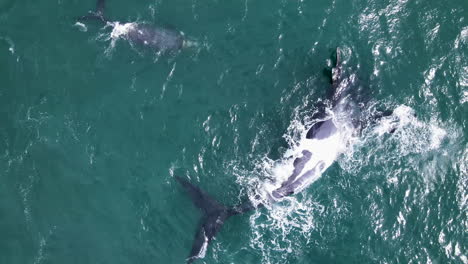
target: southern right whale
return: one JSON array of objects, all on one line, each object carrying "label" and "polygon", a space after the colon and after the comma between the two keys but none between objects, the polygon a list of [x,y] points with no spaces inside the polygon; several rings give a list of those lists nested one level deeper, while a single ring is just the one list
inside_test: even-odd
[{"label": "southern right whale", "polygon": [[[341,59],[341,50],[336,49],[336,62],[332,70],[331,96],[328,101],[328,108],[324,107],[314,117],[313,124],[303,136],[301,142],[292,155],[292,171],[289,177],[276,185],[267,194],[266,199],[257,204],[249,200],[237,206],[231,207],[224,206],[202,190],[185,179],[175,175],[175,178],[187,192],[196,206],[200,209],[203,215],[199,224],[191,250],[186,263],[191,263],[197,259],[204,257],[209,243],[220,230],[225,221],[232,216],[248,212],[264,206],[268,203],[274,203],[287,196],[298,193],[313,182],[334,162],[336,158],[345,148],[342,144],[347,144],[352,137],[356,135],[365,124],[361,119],[365,118],[361,110],[362,102],[355,102],[359,96],[353,93],[359,89],[357,79],[354,74],[346,75],[343,66],[345,65]],[[380,118],[391,114],[391,111],[383,111],[366,118],[371,120]],[[257,195],[256,200],[260,197]]]},{"label": "southern right whale", "polygon": [[176,51],[186,46],[190,46],[192,42],[186,40],[182,32],[172,29],[146,23],[139,23],[133,22],[121,24],[118,22],[111,22],[104,14],[105,4],[105,0],[97,0],[96,9],[88,14],[79,18],[80,21],[87,20],[97,20],[107,24],[108,25],[114,27],[119,26],[123,29],[120,36],[128,40],[130,43],[147,47],[157,52],[163,52]]}]

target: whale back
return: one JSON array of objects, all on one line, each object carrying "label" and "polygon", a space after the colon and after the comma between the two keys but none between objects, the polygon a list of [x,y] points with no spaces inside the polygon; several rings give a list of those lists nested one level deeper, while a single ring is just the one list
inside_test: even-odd
[{"label": "whale back", "polygon": [[179,32],[175,30],[147,24],[137,24],[132,30],[128,32],[127,37],[131,42],[138,45],[147,46],[151,48],[156,51],[160,51],[162,52],[170,50],[180,50],[183,46],[184,40],[183,35]]}]

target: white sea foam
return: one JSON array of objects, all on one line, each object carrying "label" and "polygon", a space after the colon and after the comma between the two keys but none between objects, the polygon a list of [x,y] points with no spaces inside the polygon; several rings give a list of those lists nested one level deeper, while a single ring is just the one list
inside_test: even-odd
[{"label": "white sea foam", "polygon": [[[462,155],[460,155],[460,159],[458,161],[459,171],[460,177],[457,186],[458,186],[457,199],[458,205],[461,211],[468,211],[468,150],[465,145],[465,148]],[[468,230],[468,220],[465,220],[464,223],[465,229]],[[457,171],[456,167],[455,170]]]},{"label": "white sea foam", "polygon": [[459,78],[458,83],[461,89],[461,98],[460,103],[463,104],[467,102],[468,102],[468,66],[465,66],[460,68]]},{"label": "white sea foam", "polygon": [[77,22],[73,25],[76,27],[81,31],[83,32],[87,32],[87,30],[88,30],[86,25],[85,24],[80,22]]},{"label": "white sea foam", "polygon": [[125,37],[128,33],[129,31],[134,30],[137,24],[134,22],[121,24],[117,21],[115,22],[109,22],[108,21],[107,26],[111,26],[113,28],[111,34],[110,32],[110,37],[112,40],[116,40],[121,37]]},{"label": "white sea foam", "polygon": [[126,38],[128,33],[132,30],[134,30],[138,23],[134,22],[126,23],[121,24],[120,22],[116,21],[114,22],[106,22],[108,23],[104,26],[104,30],[105,29],[111,26],[112,30],[110,34],[106,33],[99,36],[98,35],[98,39],[102,39],[105,41],[109,41],[110,39],[110,43],[108,47],[105,51],[106,55],[110,55],[115,47],[117,41],[122,38]]},{"label": "white sea foam", "polygon": [[385,118],[373,129],[379,136],[391,130],[395,130],[394,136],[399,139],[400,154],[406,155],[410,153],[420,153],[435,149],[439,147],[443,139],[446,137],[447,133],[445,130],[438,126],[436,121],[434,120],[428,123],[421,121],[416,117],[413,109],[405,105],[401,105],[396,108],[393,115],[389,118]]}]

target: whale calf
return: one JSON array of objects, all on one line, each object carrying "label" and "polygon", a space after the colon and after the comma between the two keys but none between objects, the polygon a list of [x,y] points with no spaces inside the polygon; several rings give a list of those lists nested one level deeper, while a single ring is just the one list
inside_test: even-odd
[{"label": "whale calf", "polygon": [[[294,157],[291,175],[269,193],[266,202],[273,203],[278,201],[287,196],[297,194],[317,179],[335,160],[339,154],[346,149],[346,143],[362,129],[363,123],[359,119],[364,117],[356,100],[359,96],[353,93],[359,93],[359,86],[355,75],[345,75],[341,58],[341,50],[336,49],[336,64],[332,69],[331,97],[327,99],[329,103],[328,111],[324,108],[315,115],[313,123],[304,136],[296,150]],[[197,230],[190,254],[187,259],[187,263],[191,263],[197,259],[204,257],[209,243],[220,230],[225,221],[232,216],[248,212],[264,206],[264,201],[254,206],[250,200],[233,207],[228,207],[221,204],[209,195],[185,179],[175,176],[176,180],[180,183],[189,195],[194,203],[201,211],[203,215]],[[373,115],[369,119],[377,119],[392,114],[392,111],[383,111]]]},{"label": "whale calf", "polygon": [[132,44],[147,47],[157,52],[163,52],[177,51],[186,46],[189,46],[191,42],[186,40],[183,33],[180,31],[160,26],[144,23],[131,22],[122,24],[118,22],[111,22],[104,14],[105,4],[105,0],[97,0],[96,9],[89,14],[81,17],[78,20],[82,21],[87,20],[97,20],[102,22],[109,26],[115,27],[119,26],[123,29],[118,35],[118,37],[122,37],[128,40]]}]

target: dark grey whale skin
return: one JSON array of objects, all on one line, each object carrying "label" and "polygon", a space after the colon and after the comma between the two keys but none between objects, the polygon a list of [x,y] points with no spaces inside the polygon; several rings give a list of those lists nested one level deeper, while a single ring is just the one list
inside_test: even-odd
[{"label": "dark grey whale skin", "polygon": [[[183,48],[184,42],[184,37],[181,32],[169,28],[143,23],[138,23],[132,28],[130,28],[126,35],[127,40],[134,44],[148,47],[157,52],[164,52],[177,51]],[[104,15],[104,11],[106,3],[106,0],[97,0],[95,11],[85,16],[80,17],[79,20],[98,20],[105,23],[109,21]]]},{"label": "dark grey whale skin", "polygon": [[200,253],[212,240],[220,230],[226,220],[231,216],[244,213],[256,209],[252,204],[248,201],[236,207],[229,208],[221,204],[198,187],[194,185],[187,180],[178,176],[173,176],[185,190],[190,197],[195,206],[200,209],[203,214],[198,226],[189,256],[186,259],[187,263],[191,263],[197,259],[201,258]]}]

